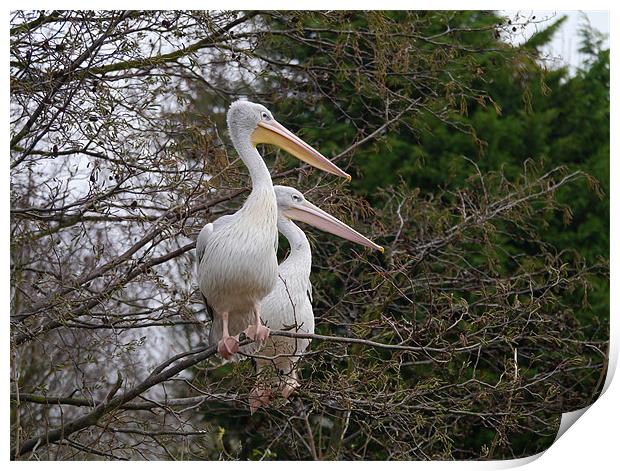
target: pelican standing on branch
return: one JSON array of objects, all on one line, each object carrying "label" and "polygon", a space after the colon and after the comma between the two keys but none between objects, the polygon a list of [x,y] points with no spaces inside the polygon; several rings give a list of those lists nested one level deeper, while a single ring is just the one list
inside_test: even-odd
[{"label": "pelican standing on branch", "polygon": [[[278,266],[278,277],[275,288],[262,302],[262,319],[269,328],[276,330],[292,330],[302,333],[314,333],[314,316],[312,306],[312,286],[310,280],[312,257],[310,245],[304,231],[295,224],[293,220],[304,222],[322,230],[367,247],[384,252],[383,248],[365,237],[341,221],[306,200],[303,194],[294,188],[283,186],[274,186],[278,210],[277,227],[280,233],[288,240],[290,247],[290,255]],[[254,358],[259,381],[250,394],[250,410],[253,414],[258,408],[269,404],[271,388],[262,374],[276,373],[284,378],[282,394],[286,399],[299,385],[295,366],[310,343],[310,339],[305,339],[282,337],[270,337]],[[243,353],[252,353],[258,349],[251,344],[240,348]]]},{"label": "pelican standing on branch", "polygon": [[264,143],[278,146],[304,162],[330,173],[350,179],[350,176],[275,120],[267,108],[261,105],[245,101],[236,101],[231,105],[227,114],[227,122],[230,136],[236,150],[249,171],[252,182],[252,190],[242,208],[232,215],[222,217],[204,227],[199,234],[196,246],[198,261],[198,284],[215,325],[221,326],[221,330],[212,328],[209,339],[211,344],[218,343],[218,354],[226,360],[238,351],[239,343],[238,334],[244,331],[248,337],[259,342],[264,342],[269,335],[269,330],[261,324],[261,300],[274,289],[277,277],[277,205],[271,177],[264,161],[256,149],[257,144]]}]

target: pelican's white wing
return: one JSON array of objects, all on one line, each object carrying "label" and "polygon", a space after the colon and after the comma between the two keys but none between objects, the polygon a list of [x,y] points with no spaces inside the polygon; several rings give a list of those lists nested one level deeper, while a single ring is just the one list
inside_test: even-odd
[{"label": "pelican's white wing", "polygon": [[[196,242],[197,268],[197,272],[199,271],[202,258],[209,239],[215,231],[224,226],[234,217],[231,214],[222,216],[212,223],[206,224],[200,232]],[[205,296],[201,293],[206,309],[208,315],[213,322],[214,316],[213,310]]]},{"label": "pelican's white wing", "polygon": [[196,246],[197,262],[197,266],[199,266],[205,251],[209,238],[213,232],[218,230],[221,227],[226,225],[233,217],[231,214],[222,216],[212,223],[206,224],[200,232],[197,239]]}]

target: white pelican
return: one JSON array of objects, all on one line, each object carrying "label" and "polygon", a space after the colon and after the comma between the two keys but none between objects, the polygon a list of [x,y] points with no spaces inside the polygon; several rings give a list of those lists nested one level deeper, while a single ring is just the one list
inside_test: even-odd
[{"label": "white pelican", "polygon": [[[218,352],[225,360],[238,351],[238,336],[232,337],[229,332],[239,333],[247,328],[246,336],[264,343],[270,331],[262,325],[260,319],[260,301],[274,289],[277,277],[277,203],[270,174],[262,158],[256,149],[257,144],[264,143],[277,145],[301,160],[322,170],[351,179],[347,174],[276,121],[269,110],[262,105],[244,101],[236,101],[230,107],[227,114],[227,122],[231,139],[236,150],[248,169],[252,180],[252,190],[242,208],[234,214],[222,217],[204,227],[199,234],[196,245],[198,260],[198,284],[214,322],[221,327],[220,331],[211,329],[210,344],[218,342]],[[252,320],[248,324],[248,314]]]},{"label": "white pelican", "polygon": [[[277,200],[278,213],[277,226],[279,232],[288,240],[290,247],[290,255],[278,266],[278,278],[275,288],[262,302],[262,321],[270,328],[276,330],[292,330],[302,333],[314,333],[315,322],[312,306],[312,288],[310,277],[312,259],[310,245],[304,232],[292,220],[304,222],[322,230],[373,249],[383,251],[382,247],[376,244],[342,222],[306,200],[302,193],[293,188],[284,186],[274,186]],[[300,339],[284,337],[270,337],[254,359],[259,382],[250,395],[250,409],[253,414],[259,407],[268,404],[271,392],[271,387],[260,385],[268,381],[268,377],[274,377],[272,368],[285,379],[282,394],[286,399],[299,386],[295,366],[310,343],[310,339]],[[255,353],[258,347],[251,345],[241,347],[242,353]],[[211,328],[219,329],[218,323]]]}]

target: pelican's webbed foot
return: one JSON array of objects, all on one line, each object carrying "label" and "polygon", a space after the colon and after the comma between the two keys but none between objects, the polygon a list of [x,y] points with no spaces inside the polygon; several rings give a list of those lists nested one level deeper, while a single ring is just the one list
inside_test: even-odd
[{"label": "pelican's webbed foot", "polygon": [[261,407],[266,407],[270,403],[271,393],[271,389],[256,385],[252,390],[249,397],[250,411],[252,415]]},{"label": "pelican's webbed foot", "polygon": [[250,325],[244,332],[246,336],[255,341],[260,343],[264,343],[268,338],[270,333],[270,329],[260,323],[255,325]]},{"label": "pelican's webbed foot", "polygon": [[239,349],[239,340],[238,336],[233,337],[231,336],[223,336],[218,343],[218,353],[222,359],[228,360],[234,354],[238,353]]},{"label": "pelican's webbed foot", "polygon": [[293,392],[300,386],[297,375],[294,370],[284,381],[284,385],[282,389],[281,393],[284,399],[288,399]]}]

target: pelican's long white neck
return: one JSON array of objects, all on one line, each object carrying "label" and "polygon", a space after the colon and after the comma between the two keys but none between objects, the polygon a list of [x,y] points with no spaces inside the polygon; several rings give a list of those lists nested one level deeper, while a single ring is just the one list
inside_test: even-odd
[{"label": "pelican's long white neck", "polygon": [[249,136],[243,136],[241,132],[233,127],[231,130],[231,140],[240,157],[248,169],[251,177],[253,190],[268,188],[273,188],[273,185],[270,173],[262,157],[254,146],[250,141]]},{"label": "pelican's long white neck", "polygon": [[237,213],[241,220],[247,220],[258,232],[267,231],[269,237],[277,237],[276,221],[277,217],[277,202],[270,173],[262,157],[250,141],[249,133],[240,131],[235,125],[230,128],[232,142],[240,157],[247,167],[252,181],[252,189],[242,208]]},{"label": "pelican's long white neck", "polygon": [[278,217],[278,231],[289,241],[290,249],[290,253],[286,260],[280,264],[280,269],[287,268],[293,268],[297,275],[306,279],[310,276],[312,260],[310,244],[304,232],[295,224],[289,219],[279,214]]}]

